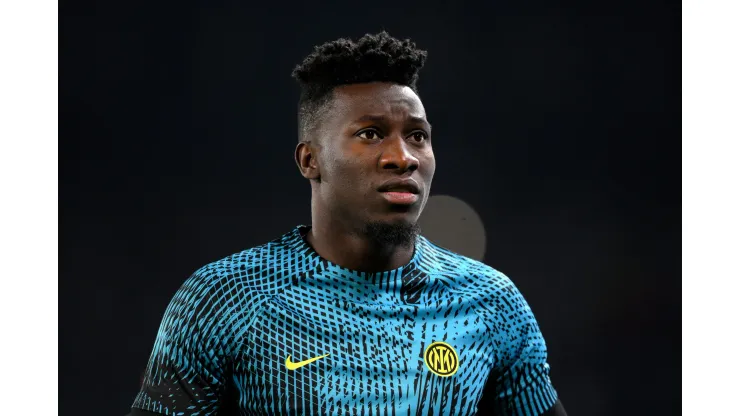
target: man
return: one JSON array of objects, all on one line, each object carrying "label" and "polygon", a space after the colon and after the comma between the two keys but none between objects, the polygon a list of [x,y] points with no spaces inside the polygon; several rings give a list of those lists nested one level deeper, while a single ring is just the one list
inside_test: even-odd
[{"label": "man", "polygon": [[140,392],[133,403],[132,415],[211,415],[238,414],[467,415],[476,413],[486,381],[496,384],[488,413],[506,415],[565,415],[549,378],[546,346],[531,310],[511,280],[491,267],[441,248],[421,236],[417,221],[427,200],[435,170],[430,125],[416,90],[416,81],[427,56],[410,41],[400,41],[383,32],[353,41],[342,39],[319,46],[292,73],[302,86],[299,108],[299,141],[295,153],[296,164],[312,188],[312,226],[300,226],[272,241],[202,267],[184,283],[165,312]]}]

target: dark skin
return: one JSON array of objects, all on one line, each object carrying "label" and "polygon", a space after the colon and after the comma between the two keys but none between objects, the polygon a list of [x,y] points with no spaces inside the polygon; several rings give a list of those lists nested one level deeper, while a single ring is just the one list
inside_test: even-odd
[{"label": "dark skin", "polygon": [[[390,83],[374,83],[346,85],[335,88],[330,111],[314,134],[297,145],[295,152],[295,160],[303,176],[310,180],[312,191],[312,227],[307,236],[308,242],[321,257],[346,268],[363,271],[385,271],[402,267],[410,261],[413,255],[413,246],[377,246],[362,233],[363,225],[370,221],[399,222],[416,223],[427,201],[436,166],[431,140],[431,131],[422,102],[411,88]],[[392,178],[412,178],[420,187],[419,200],[410,207],[399,207],[388,203],[377,189],[382,183]],[[543,416],[567,416],[559,399]]]},{"label": "dark skin", "polygon": [[[295,159],[302,175],[310,180],[312,191],[312,227],[307,236],[308,243],[324,258],[343,267],[369,272],[390,270],[404,266],[413,257],[413,246],[379,246],[362,233],[363,227],[368,222],[402,223],[415,224],[427,201],[436,165],[431,143],[431,128],[421,101],[411,88],[390,83],[371,83],[346,85],[335,88],[330,110],[313,136],[297,145]],[[416,181],[420,189],[418,201],[410,206],[394,205],[385,200],[377,188],[386,181],[394,178],[410,178]]]},{"label": "dark skin", "polygon": [[[398,268],[408,263],[413,255],[413,246],[377,246],[362,234],[363,225],[371,221],[414,224],[418,219],[427,200],[436,166],[431,144],[431,130],[421,100],[410,88],[388,83],[368,83],[336,87],[331,111],[315,136],[297,145],[295,158],[302,175],[310,180],[312,191],[312,229],[307,235],[308,241],[320,256],[339,265],[355,270],[370,271],[384,271]],[[377,189],[382,183],[393,178],[412,178],[419,186],[419,200],[411,206],[395,206],[384,199]],[[567,416],[559,401],[544,416]],[[130,416],[158,414],[133,408]],[[485,396],[479,408],[486,409]]]}]

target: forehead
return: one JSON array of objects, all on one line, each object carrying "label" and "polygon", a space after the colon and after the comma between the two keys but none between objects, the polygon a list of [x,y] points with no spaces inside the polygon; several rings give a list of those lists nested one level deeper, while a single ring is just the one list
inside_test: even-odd
[{"label": "forehead", "polygon": [[340,119],[360,117],[364,115],[383,115],[410,116],[426,118],[426,114],[420,98],[410,87],[389,83],[375,83],[355,84],[339,86],[334,91],[333,115]]}]

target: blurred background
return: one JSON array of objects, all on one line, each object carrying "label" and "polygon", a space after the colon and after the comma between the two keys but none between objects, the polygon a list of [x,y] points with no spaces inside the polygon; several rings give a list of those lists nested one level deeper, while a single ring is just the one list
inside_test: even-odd
[{"label": "blurred background", "polygon": [[[59,122],[60,126],[60,415],[125,415],[130,409],[167,303],[184,280],[201,265],[276,238],[299,224],[310,224],[310,187],[295,167],[297,85],[289,73],[318,43],[385,30],[397,38],[410,38],[430,54],[419,80],[420,94],[434,128],[433,145],[438,164],[424,232],[441,244],[478,258],[511,277],[532,307],[548,345],[552,380],[569,415],[674,415],[680,413],[680,213],[680,108],[681,2],[619,2],[560,5],[550,2],[467,2],[281,3],[273,7],[242,2],[88,2],[60,2]],[[435,214],[460,227],[434,228]]]}]

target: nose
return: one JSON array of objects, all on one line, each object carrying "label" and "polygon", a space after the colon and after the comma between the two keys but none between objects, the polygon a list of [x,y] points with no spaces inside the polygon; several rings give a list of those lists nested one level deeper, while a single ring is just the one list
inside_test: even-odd
[{"label": "nose", "polygon": [[383,143],[383,148],[380,160],[380,168],[386,170],[396,170],[400,172],[413,171],[419,168],[419,160],[409,150],[407,143],[403,137],[394,136],[392,137],[386,137]]}]

